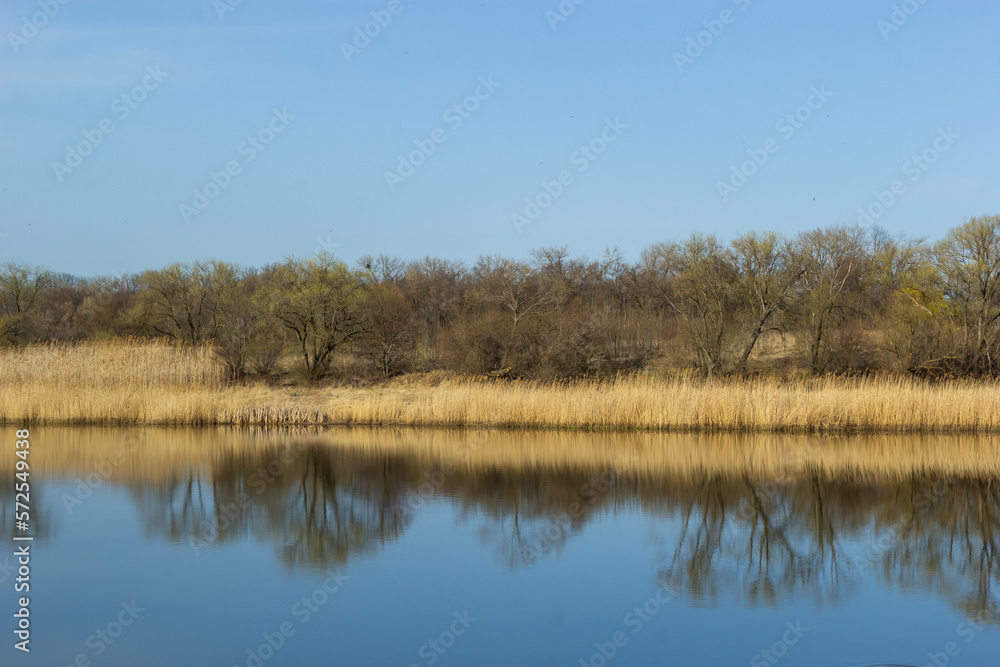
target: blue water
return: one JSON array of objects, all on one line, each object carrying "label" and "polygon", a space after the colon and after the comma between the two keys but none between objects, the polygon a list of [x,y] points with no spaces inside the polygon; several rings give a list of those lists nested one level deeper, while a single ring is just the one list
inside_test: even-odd
[{"label": "blue water", "polygon": [[[32,651],[27,655],[12,648],[13,579],[2,582],[6,631],[1,662],[19,665],[439,665],[865,665],[879,663],[995,666],[1000,664],[999,564],[994,551],[1000,539],[997,484],[951,479],[937,506],[911,524],[891,514],[893,506],[925,481],[819,484],[821,503],[808,504],[812,481],[792,482],[778,490],[765,559],[759,559],[762,516],[735,511],[741,485],[727,480],[621,479],[586,503],[582,520],[560,523],[558,511],[589,476],[579,471],[455,473],[430,493],[420,493],[419,482],[435,470],[435,461],[340,452],[335,446],[309,449],[266,487],[250,486],[247,475],[275,453],[225,458],[212,467],[179,464],[152,481],[115,474],[69,511],[64,501],[78,489],[79,470],[54,470],[33,479],[37,533],[31,565]],[[223,532],[216,510],[242,489],[248,501]],[[817,507],[827,518],[816,524]]]}]

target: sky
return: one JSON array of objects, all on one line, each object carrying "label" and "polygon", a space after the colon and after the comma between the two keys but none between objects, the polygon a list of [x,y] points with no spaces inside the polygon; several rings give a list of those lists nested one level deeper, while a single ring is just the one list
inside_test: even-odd
[{"label": "sky", "polygon": [[650,244],[711,232],[726,240],[753,229],[793,233],[832,225],[860,224],[935,240],[971,216],[1000,213],[1000,75],[1000,4],[990,0],[906,0],[654,2],[647,0],[306,1],[220,0],[125,1],[7,0],[0,9],[0,262],[14,261],[83,276],[114,275],[200,259],[221,259],[253,267],[326,250],[351,263],[366,253],[416,259],[429,255],[472,262],[482,254],[527,258],[533,248],[567,245],[572,255],[594,257],[613,246],[633,260]]}]

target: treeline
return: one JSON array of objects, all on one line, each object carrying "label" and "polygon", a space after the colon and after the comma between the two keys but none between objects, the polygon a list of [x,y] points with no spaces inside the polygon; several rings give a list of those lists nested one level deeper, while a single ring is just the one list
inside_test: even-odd
[{"label": "treeline", "polygon": [[598,260],[572,258],[564,246],[534,251],[529,262],[485,255],[473,265],[433,258],[410,262],[386,256],[366,257],[352,267],[327,255],[251,269],[217,261],[180,264],[123,277],[85,279],[11,263],[0,267],[0,345],[17,345],[44,340],[73,341],[123,336],[152,336],[187,342],[212,342],[234,378],[301,373],[306,379],[374,377],[440,369],[468,373],[491,373],[543,379],[603,375],[643,368],[695,368],[706,377],[735,373],[843,373],[889,370],[927,377],[1000,375],[1000,216],[972,218],[934,242],[855,227],[830,227],[788,237],[773,233],[747,233],[726,244],[713,236],[695,235],[685,241],[652,245],[633,263],[612,249]]}]

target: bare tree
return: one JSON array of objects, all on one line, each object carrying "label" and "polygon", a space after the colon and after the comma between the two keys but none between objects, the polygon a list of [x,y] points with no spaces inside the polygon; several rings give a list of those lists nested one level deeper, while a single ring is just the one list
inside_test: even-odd
[{"label": "bare tree", "polygon": [[405,261],[397,257],[392,257],[381,254],[376,257],[369,255],[362,256],[357,262],[358,269],[368,279],[377,284],[399,284],[406,275],[407,267]]},{"label": "bare tree", "polygon": [[732,261],[739,275],[739,285],[738,290],[744,322],[743,330],[744,340],[736,368],[745,373],[748,360],[761,336],[771,328],[769,324],[777,314],[788,308],[796,289],[806,270],[795,247],[780,235],[772,232],[763,234],[751,233],[743,235],[734,240],[731,245]]},{"label": "bare tree", "polygon": [[555,304],[555,293],[551,284],[544,281],[526,264],[501,258],[488,256],[481,257],[473,272],[478,284],[478,291],[482,299],[497,306],[504,315],[509,324],[508,344],[501,360],[501,366],[505,366],[511,350],[515,345],[520,326],[527,320],[547,312]]},{"label": "bare tree", "polygon": [[133,309],[132,317],[155,334],[187,342],[204,342],[212,339],[217,335],[219,326],[219,304],[225,302],[229,291],[236,289],[240,279],[240,268],[234,265],[218,261],[187,264],[175,263],[161,270],[148,271],[140,274],[137,280],[139,291],[137,302]]},{"label": "bare tree", "polygon": [[30,267],[12,262],[0,266],[0,342],[11,344],[18,344],[30,341],[34,337],[37,327],[36,317],[38,304],[52,281],[50,273],[41,267]]},{"label": "bare tree", "polygon": [[653,281],[659,290],[660,298],[681,318],[695,351],[699,369],[710,382],[724,368],[727,358],[727,339],[730,334],[736,295],[736,272],[725,249],[715,237],[696,234],[682,244],[663,244],[655,247],[644,257],[647,270],[657,271],[658,279]]},{"label": "bare tree", "polygon": [[822,355],[828,332],[838,317],[842,317],[847,308],[852,286],[858,286],[866,263],[866,256],[864,251],[865,231],[859,227],[835,227],[803,233],[798,238],[798,245],[805,264],[803,304],[805,312],[810,368],[815,373],[821,373],[825,368]]},{"label": "bare tree", "polygon": [[388,377],[403,369],[408,358],[412,356],[412,350],[414,341],[413,312],[412,307],[398,287],[391,284],[379,284],[372,288],[367,301],[365,312],[365,328],[367,332],[362,346],[364,351],[372,360],[384,377]]},{"label": "bare tree", "polygon": [[319,379],[328,371],[334,353],[345,344],[361,337],[364,332],[364,317],[363,308],[366,295],[361,278],[344,264],[334,260],[332,256],[324,254],[319,257],[306,260],[290,259],[276,269],[275,275],[269,287],[268,302],[272,313],[295,337],[307,376],[313,380]]},{"label": "bare tree", "polygon": [[425,367],[438,362],[441,335],[464,309],[467,271],[463,263],[428,257],[409,264],[401,288],[409,300],[417,316],[415,330],[417,363]]},{"label": "bare tree", "polygon": [[273,370],[285,344],[283,329],[269,311],[267,292],[265,288],[265,277],[259,270],[241,272],[239,283],[220,294],[217,304],[215,342],[216,350],[234,379],[242,378],[251,370],[262,375],[269,375]]},{"label": "bare tree", "polygon": [[962,372],[979,375],[994,375],[1000,372],[1000,216],[971,218],[961,226],[951,230],[935,250],[936,261],[947,279],[947,294],[951,308],[949,312],[963,332]]}]

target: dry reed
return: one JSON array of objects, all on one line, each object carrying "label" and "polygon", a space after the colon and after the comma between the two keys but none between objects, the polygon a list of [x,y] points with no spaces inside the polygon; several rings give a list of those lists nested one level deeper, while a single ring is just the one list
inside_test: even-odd
[{"label": "dry reed", "polygon": [[939,432],[1000,433],[1000,384],[993,381],[956,381],[931,384],[910,378],[885,376],[862,379],[828,378],[794,381],[772,379],[724,380],[708,385],[694,378],[663,378],[645,375],[623,377],[612,381],[583,381],[554,384],[453,379],[430,387],[411,382],[366,389],[315,389],[307,391],[261,386],[227,386],[224,371],[206,347],[186,347],[132,340],[72,345],[45,345],[0,351],[0,419],[1,423],[290,425],[321,424],[580,429],[832,433],[859,432]]},{"label": "dry reed", "polygon": [[0,383],[25,386],[42,382],[54,389],[121,386],[138,389],[143,388],[179,387],[218,388],[224,386],[226,375],[224,366],[217,360],[210,346],[177,345],[138,338],[126,338],[94,343],[72,344],[55,342],[0,350]]}]

